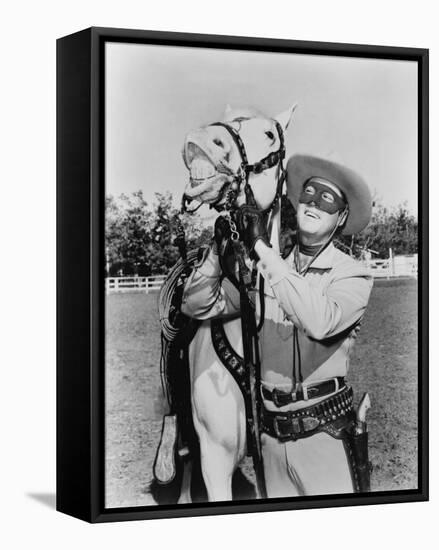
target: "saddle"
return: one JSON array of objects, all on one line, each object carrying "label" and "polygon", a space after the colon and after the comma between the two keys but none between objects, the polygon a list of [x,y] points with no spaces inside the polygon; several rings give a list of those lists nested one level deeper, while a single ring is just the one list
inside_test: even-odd
[{"label": "saddle", "polygon": [[[161,485],[171,484],[176,478],[179,461],[195,453],[198,447],[198,442],[192,420],[188,354],[189,346],[201,323],[184,315],[181,311],[182,298],[185,281],[195,265],[203,259],[207,250],[203,247],[196,251],[188,252],[186,262],[180,260],[170,271],[159,295],[159,311],[162,330],[161,378],[163,390],[169,405],[169,413],[163,418],[161,435],[154,462],[153,473],[155,480]],[[211,335],[212,343],[218,357],[237,383],[242,393],[245,405],[247,433],[247,453],[251,455],[251,442],[254,428],[252,416],[251,390],[243,358],[233,350],[225,334],[222,319],[213,319],[211,323]],[[233,271],[232,247],[225,242],[221,262],[225,275],[237,286],[239,282]]]}]

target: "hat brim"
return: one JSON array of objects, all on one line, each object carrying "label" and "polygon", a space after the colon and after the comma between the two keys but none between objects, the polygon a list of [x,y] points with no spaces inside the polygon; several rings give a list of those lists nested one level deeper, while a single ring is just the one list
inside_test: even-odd
[{"label": "hat brim", "polygon": [[351,235],[359,232],[367,226],[370,220],[372,212],[372,198],[369,188],[363,179],[354,171],[338,163],[318,157],[296,154],[289,158],[287,165],[287,189],[288,197],[297,211],[299,199],[304,183],[314,176],[326,179],[338,187],[344,194],[348,202],[349,212],[347,221],[342,231],[343,235]]}]

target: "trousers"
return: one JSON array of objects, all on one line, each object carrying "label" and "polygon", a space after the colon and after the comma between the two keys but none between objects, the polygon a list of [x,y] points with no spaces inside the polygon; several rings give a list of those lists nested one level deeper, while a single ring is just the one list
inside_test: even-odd
[{"label": "trousers", "polygon": [[348,460],[342,440],[335,439],[326,433],[321,432],[309,437],[292,441],[282,442],[266,434],[261,434],[261,445],[267,494],[268,498],[281,497],[302,496],[353,493],[354,489]]}]

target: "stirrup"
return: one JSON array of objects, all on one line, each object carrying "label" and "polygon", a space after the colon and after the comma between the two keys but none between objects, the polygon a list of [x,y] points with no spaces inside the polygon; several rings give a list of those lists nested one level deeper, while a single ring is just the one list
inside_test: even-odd
[{"label": "stirrup", "polygon": [[165,415],[163,418],[161,437],[154,462],[153,469],[153,473],[154,477],[159,484],[164,485],[171,483],[174,479],[176,475],[176,448],[178,437],[177,415],[173,414],[171,415]]}]

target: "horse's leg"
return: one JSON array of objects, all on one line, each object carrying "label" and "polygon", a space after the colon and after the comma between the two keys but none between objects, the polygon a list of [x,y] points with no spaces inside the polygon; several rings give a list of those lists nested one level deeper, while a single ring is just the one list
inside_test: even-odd
[{"label": "horse's leg", "polygon": [[[214,406],[211,414],[207,413],[204,406],[208,403],[203,399],[197,399],[196,392],[194,398],[197,403],[194,422],[200,443],[200,451],[201,467],[209,501],[232,500],[232,477],[234,472],[245,453],[245,423],[244,416],[240,409],[238,400],[234,401],[232,395],[227,401],[229,409],[223,408],[219,413],[214,401],[210,398],[209,403]],[[217,414],[213,413],[216,408]],[[238,394],[239,399],[243,398]]]},{"label": "horse's leg", "polygon": [[199,330],[191,345],[190,352],[193,418],[200,444],[201,466],[209,501],[231,500],[232,496],[232,476],[240,460],[245,456],[245,423],[244,404],[241,392],[230,374],[219,360],[213,348],[210,337],[210,324],[204,324]]},{"label": "horse's leg", "polygon": [[235,454],[232,450],[228,449],[224,444],[216,442],[213,438],[209,436],[209,431],[201,427],[199,433],[200,441],[201,463],[203,478],[205,483],[209,501],[224,501],[232,499],[232,477],[237,465]]}]

